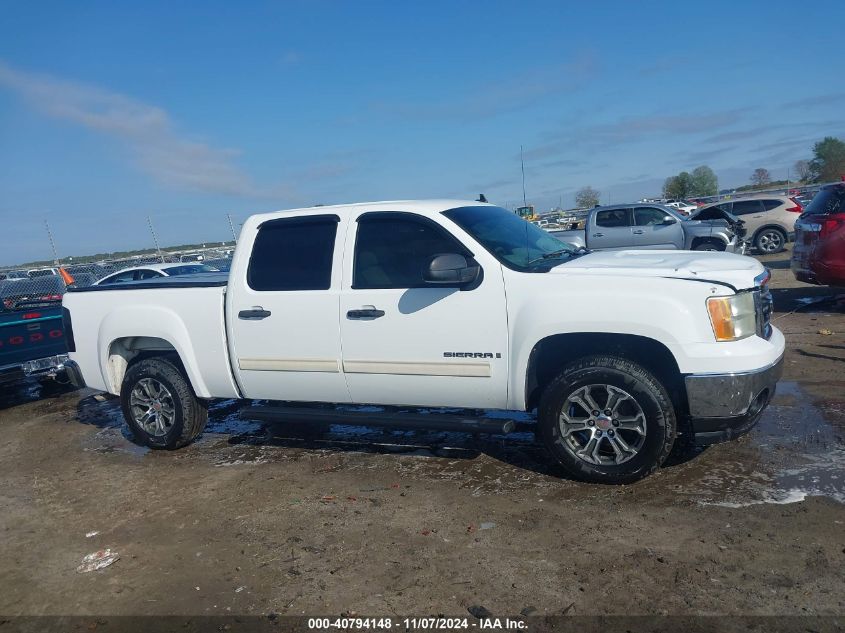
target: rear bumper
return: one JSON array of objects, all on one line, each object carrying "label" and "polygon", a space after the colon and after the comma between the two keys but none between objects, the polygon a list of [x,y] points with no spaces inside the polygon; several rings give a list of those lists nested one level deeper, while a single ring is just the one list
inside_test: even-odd
[{"label": "rear bumper", "polygon": [[80,389],[86,387],[85,382],[78,364],[75,361],[69,360],[65,364],[65,370],[69,380],[73,386]]},{"label": "rear bumper", "polygon": [[742,373],[726,374],[689,375],[685,379],[688,403],[696,444],[709,444],[732,439],[746,433],[756,424],[765,408],[774,396],[777,382],[781,378],[783,367],[783,355],[774,363],[761,369]]},{"label": "rear bumper", "polygon": [[54,376],[62,370],[68,362],[68,356],[63,354],[25,361],[21,363],[0,367],[0,380],[6,382],[29,377],[50,377]]}]

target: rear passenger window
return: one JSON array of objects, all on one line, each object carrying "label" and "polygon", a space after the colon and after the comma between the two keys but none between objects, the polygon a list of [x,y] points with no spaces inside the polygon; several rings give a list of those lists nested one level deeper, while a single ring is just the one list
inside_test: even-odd
[{"label": "rear passenger window", "polygon": [[262,291],[326,290],[330,288],[335,239],[339,217],[332,215],[321,215],[268,221],[260,226],[254,244],[247,271],[247,283],[252,290]]},{"label": "rear passenger window", "polygon": [[627,227],[631,225],[629,209],[611,209],[597,212],[595,222],[597,226],[608,228]]},{"label": "rear passenger window", "polygon": [[767,200],[763,200],[763,204],[766,211],[772,210],[782,205],[781,201],[774,199]]},{"label": "rear passenger window", "polygon": [[760,200],[742,200],[733,202],[732,213],[737,216],[740,216],[753,213],[760,213],[764,210]]},{"label": "rear passenger window", "polygon": [[820,190],[804,210],[805,214],[820,215],[827,215],[845,212],[845,188],[841,187],[831,187],[833,188]]}]

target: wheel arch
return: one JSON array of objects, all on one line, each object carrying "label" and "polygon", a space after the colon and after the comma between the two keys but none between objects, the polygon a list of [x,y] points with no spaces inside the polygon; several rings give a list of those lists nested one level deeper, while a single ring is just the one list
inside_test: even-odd
[{"label": "wheel arch", "polygon": [[559,373],[566,364],[584,356],[599,354],[607,354],[622,357],[642,365],[664,384],[671,397],[677,413],[682,416],[687,410],[686,394],[682,375],[675,357],[667,346],[658,340],[640,335],[599,332],[580,332],[550,335],[538,341],[533,347],[529,355],[524,384],[525,409],[530,411],[537,405],[544,389]]},{"label": "wheel arch", "polygon": [[693,250],[698,246],[705,243],[711,242],[720,245],[723,252],[726,249],[727,245],[722,237],[715,235],[710,236],[700,236],[693,238],[693,239],[690,245],[690,249]]},{"label": "wheel arch", "polygon": [[164,355],[174,360],[189,382],[197,397],[210,398],[208,388],[199,372],[200,367],[185,324],[171,311],[155,308],[142,309],[117,310],[103,320],[98,335],[99,364],[103,381],[110,394],[119,394],[126,371],[133,362],[156,355]]}]

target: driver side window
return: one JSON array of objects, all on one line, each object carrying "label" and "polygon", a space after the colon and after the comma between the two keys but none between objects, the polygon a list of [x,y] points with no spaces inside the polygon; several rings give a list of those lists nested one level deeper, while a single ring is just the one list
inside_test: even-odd
[{"label": "driver side window", "polygon": [[416,288],[425,286],[422,272],[434,255],[451,253],[472,257],[464,246],[442,228],[429,220],[405,213],[369,213],[359,217],[354,256],[352,289]]},{"label": "driver side window", "polygon": [[653,207],[634,208],[635,226],[653,226],[662,224],[666,216],[671,215],[667,212]]}]

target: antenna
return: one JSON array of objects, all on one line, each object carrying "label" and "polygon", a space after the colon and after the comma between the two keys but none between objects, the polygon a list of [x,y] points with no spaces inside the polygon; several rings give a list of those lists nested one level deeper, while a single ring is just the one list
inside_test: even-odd
[{"label": "antenna", "polygon": [[150,215],[147,215],[147,219],[149,228],[152,235],[157,252],[160,259],[164,262],[164,258],[163,258],[156,234],[152,223]]},{"label": "antenna", "polygon": [[231,214],[227,213],[226,215],[229,223],[230,229],[232,233],[233,237],[233,240],[236,244],[237,240],[237,236],[233,225]]},{"label": "antenna", "polygon": [[521,163],[522,179],[523,201],[523,206],[527,206],[525,183],[524,156],[523,158],[523,147],[521,144],[520,149],[520,155]]},{"label": "antenna", "polygon": [[53,254],[54,258],[54,265],[57,266],[59,265],[59,260],[54,240],[48,221],[45,218],[44,222]]}]

